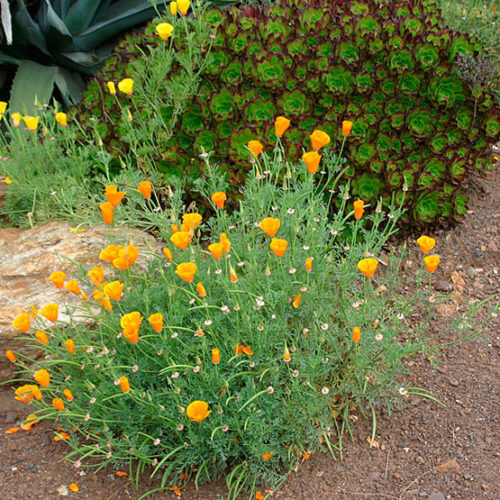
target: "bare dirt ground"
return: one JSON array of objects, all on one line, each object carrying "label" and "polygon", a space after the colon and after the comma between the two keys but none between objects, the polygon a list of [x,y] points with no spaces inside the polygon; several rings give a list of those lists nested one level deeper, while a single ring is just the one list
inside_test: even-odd
[{"label": "bare dirt ground", "polygon": [[[500,383],[499,362],[500,314],[480,338],[445,347],[436,370],[425,356],[412,360],[412,375],[403,384],[424,387],[446,404],[446,409],[426,399],[410,397],[405,408],[391,413],[379,412],[377,430],[378,448],[371,448],[367,440],[371,433],[371,423],[360,419],[354,426],[354,441],[344,441],[344,459],[335,461],[329,454],[316,453],[288,478],[281,490],[274,493],[273,498],[284,500],[422,499],[427,500],[472,500],[500,498],[500,450],[498,446]],[[55,499],[65,495],[91,499],[136,499],[158,484],[147,479],[138,491],[131,487],[126,477],[116,477],[111,469],[94,474],[88,470],[75,469],[70,462],[60,462],[69,449],[63,442],[54,442],[53,426],[46,422],[36,425],[31,432],[3,433],[27,415],[27,406],[16,401],[11,389],[0,392],[0,489],[3,500]],[[432,331],[436,332],[455,317],[462,314],[466,305],[500,292],[500,169],[498,165],[485,179],[474,178],[471,182],[469,212],[462,223],[451,229],[433,231],[443,263],[435,274],[434,285],[436,293],[450,293],[451,299],[439,308],[434,317]],[[182,498],[188,500],[214,500],[225,495],[224,483],[220,481],[202,485],[198,491],[190,484],[182,491]],[[163,491],[147,498],[176,498],[173,491]],[[81,491],[75,493],[66,489],[70,483],[77,483]],[[465,332],[454,332],[446,341],[458,340]],[[413,236],[408,243],[415,246]],[[414,259],[421,258],[415,251]]]}]

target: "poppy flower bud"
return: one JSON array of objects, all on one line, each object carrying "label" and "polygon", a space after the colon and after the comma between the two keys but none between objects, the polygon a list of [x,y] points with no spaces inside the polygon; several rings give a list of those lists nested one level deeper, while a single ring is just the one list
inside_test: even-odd
[{"label": "poppy flower bud", "polygon": [[345,137],[349,136],[351,134],[352,126],[353,128],[353,123],[352,121],[344,120],[342,123],[342,135]]}]

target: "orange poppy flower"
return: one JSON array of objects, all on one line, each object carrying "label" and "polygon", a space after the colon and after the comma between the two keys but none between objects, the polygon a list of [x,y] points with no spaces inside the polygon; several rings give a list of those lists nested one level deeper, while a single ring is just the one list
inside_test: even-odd
[{"label": "orange poppy flower", "polygon": [[356,343],[358,343],[360,340],[360,328],[356,326],[357,327],[354,327],[352,334],[352,341]]},{"label": "orange poppy flower", "polygon": [[243,353],[248,355],[251,356],[254,354],[254,353],[250,347],[251,346],[245,346],[239,343],[235,346],[235,355],[238,355]]},{"label": "orange poppy flower", "polygon": [[163,249],[163,253],[166,259],[170,261],[171,259],[172,261],[173,257],[171,250],[167,247],[164,247]]},{"label": "orange poppy flower", "polygon": [[291,360],[291,356],[288,348],[285,344],[283,360],[286,362],[290,362]]},{"label": "orange poppy flower", "polygon": [[342,123],[342,135],[345,137],[349,136],[351,133],[352,128],[353,126],[353,122],[348,120],[344,120]]},{"label": "orange poppy flower", "polygon": [[230,269],[229,271],[230,275],[230,279],[232,283],[237,283],[238,281],[238,277],[233,267],[230,264]]},{"label": "orange poppy flower", "polygon": [[256,140],[252,140],[250,141],[249,141],[247,146],[250,151],[256,156],[257,158],[262,151],[264,146],[263,145],[260,141]]},{"label": "orange poppy flower", "polygon": [[192,263],[181,263],[177,265],[175,273],[183,280],[188,283],[191,283],[193,280],[197,270],[196,264]]},{"label": "orange poppy flower", "polygon": [[72,402],[74,399],[74,397],[71,390],[69,389],[65,389],[63,392],[64,395],[66,399],[70,402]]},{"label": "orange poppy flower", "polygon": [[267,217],[260,221],[258,225],[265,233],[267,235],[271,237],[275,236],[277,232],[281,225],[281,223],[279,219],[270,217]]},{"label": "orange poppy flower", "polygon": [[102,213],[103,221],[108,225],[112,224],[113,220],[113,205],[108,201],[99,205],[99,209],[100,208]]},{"label": "orange poppy flower", "polygon": [[128,378],[125,376],[123,376],[119,378],[120,387],[123,393],[128,393],[130,390],[130,386]]},{"label": "orange poppy flower", "polygon": [[188,232],[180,231],[175,233],[170,237],[170,241],[178,248],[182,250],[184,250],[189,244],[191,240],[191,238]]},{"label": "orange poppy flower", "polygon": [[52,322],[56,322],[58,318],[59,310],[59,304],[50,303],[46,305],[39,311],[39,314],[47,319]]},{"label": "orange poppy flower", "polygon": [[121,202],[123,198],[126,194],[126,192],[119,192],[115,190],[116,191],[107,191],[106,190],[105,195],[108,201],[113,207],[117,207]]},{"label": "orange poppy flower", "polygon": [[326,145],[331,141],[330,136],[326,133],[320,130],[314,130],[314,132],[310,135],[310,139],[312,144],[312,148],[316,151],[317,151]]},{"label": "orange poppy flower", "polygon": [[219,364],[220,362],[220,352],[218,348],[214,348],[211,352],[212,356],[212,363],[215,364]]},{"label": "orange poppy flower", "polygon": [[139,247],[137,247],[132,244],[125,247],[125,248],[121,247],[118,252],[118,257],[112,261],[113,266],[115,269],[119,269],[126,270],[134,264],[137,259],[139,251]]},{"label": "orange poppy flower", "polygon": [[149,316],[148,320],[154,331],[158,333],[162,331],[164,318],[162,314],[160,313],[156,313]]},{"label": "orange poppy flower", "polygon": [[202,220],[202,216],[198,213],[187,213],[189,214],[184,214],[182,217],[182,222],[186,225],[188,232],[193,231],[198,227]]},{"label": "orange poppy flower", "polygon": [[88,272],[88,275],[93,283],[96,287],[100,287],[101,283],[103,282],[105,278],[104,273],[104,267],[100,266],[97,266],[93,268]]},{"label": "orange poppy flower", "polygon": [[[105,261],[111,263],[116,259],[119,257],[119,252],[125,248],[123,246],[109,245],[104,249],[100,252],[99,257],[100,259]],[[104,275],[102,273],[102,278],[101,282],[104,278]],[[93,268],[96,269],[100,269],[98,268]],[[101,268],[102,270],[105,268]]]},{"label": "orange poppy flower", "polygon": [[43,344],[48,344],[49,342],[49,340],[45,332],[41,331],[37,331],[35,334],[35,337]]},{"label": "orange poppy flower", "polygon": [[306,258],[305,263],[306,271],[309,272],[313,269],[312,268],[313,258]]},{"label": "orange poppy flower", "polygon": [[307,152],[303,154],[302,158],[306,164],[308,172],[311,174],[315,174],[317,171],[319,167],[320,161],[322,157],[317,151],[313,151],[311,152]]},{"label": "orange poppy flower", "polygon": [[60,411],[64,410],[65,406],[63,400],[59,398],[55,398],[52,400],[52,404],[53,406],[56,410]]},{"label": "orange poppy flower", "polygon": [[228,238],[226,233],[221,233],[220,238],[220,243],[224,244],[223,245],[223,249],[225,253],[229,253],[231,247],[231,243],[229,239]]},{"label": "orange poppy flower", "polygon": [[19,432],[19,427],[12,427],[8,429],[5,432],[5,434],[11,434]]},{"label": "orange poppy flower", "polygon": [[295,309],[299,308],[302,296],[300,292],[298,295],[294,297],[292,304]]},{"label": "orange poppy flower", "polygon": [[360,219],[362,216],[364,212],[364,201],[362,200],[357,200],[353,203],[354,209],[354,215],[356,219]]},{"label": "orange poppy flower", "polygon": [[19,387],[15,391],[15,399],[25,403],[30,404],[32,399],[35,398],[38,400],[42,399],[42,393],[37,385],[30,384],[26,384]]},{"label": "orange poppy flower", "polygon": [[65,288],[72,293],[76,295],[82,294],[81,293],[81,291],[79,287],[79,283],[78,280],[74,279],[72,280],[70,280],[66,283]]},{"label": "orange poppy flower", "polygon": [[74,340],[70,339],[67,339],[65,342],[65,346],[68,352],[68,353],[73,354],[75,351],[75,345]]},{"label": "orange poppy flower", "polygon": [[75,492],[79,492],[79,486],[75,483],[71,483],[68,487],[71,491]]},{"label": "orange poppy flower", "polygon": [[208,249],[212,255],[216,260],[220,260],[222,258],[224,251],[224,245],[221,243],[213,243],[208,246]]},{"label": "orange poppy flower", "polygon": [[366,258],[361,260],[360,260],[357,265],[358,269],[366,276],[370,278],[371,277],[373,276],[378,266],[378,260],[374,258]]},{"label": "orange poppy flower", "polygon": [[275,453],[271,453],[267,452],[269,453],[263,453],[262,456],[262,460],[265,461],[269,460],[274,454]]},{"label": "orange poppy flower", "polygon": [[426,236],[421,236],[416,240],[418,245],[419,245],[421,251],[425,254],[426,254],[431,251],[434,247],[436,243],[436,240],[430,237]]},{"label": "orange poppy flower", "polygon": [[424,258],[425,265],[428,271],[428,272],[433,273],[435,272],[441,260],[438,256],[432,255],[431,255]]},{"label": "orange poppy flower", "polygon": [[277,238],[272,238],[272,239],[270,243],[270,248],[277,257],[279,257],[283,256],[287,249],[288,242],[286,240]]},{"label": "orange poppy flower", "polygon": [[27,418],[25,423],[21,424],[21,429],[27,431],[31,431],[33,425],[37,425],[40,421],[37,416],[36,414],[32,414],[27,417]]},{"label": "orange poppy flower", "polygon": [[145,199],[149,199],[151,197],[152,191],[152,185],[150,181],[141,181],[138,187],[138,191],[142,194]]},{"label": "orange poppy flower", "polygon": [[108,311],[112,310],[112,306],[110,298],[102,291],[100,290],[95,290],[93,293],[94,300],[106,310]]},{"label": "orange poppy flower", "polygon": [[50,384],[50,375],[48,371],[44,369],[41,369],[34,373],[34,378],[37,383],[44,388],[49,386]]},{"label": "orange poppy flower", "polygon": [[282,137],[290,125],[290,120],[285,117],[281,116],[280,116],[276,118],[275,123],[275,133],[276,137]]},{"label": "orange poppy flower", "polygon": [[66,277],[65,273],[60,271],[52,272],[48,279],[57,287],[55,288],[61,289],[63,288]]},{"label": "orange poppy flower", "polygon": [[200,282],[198,283],[197,284],[196,289],[198,293],[201,298],[206,297],[207,293],[205,288],[203,284]]},{"label": "orange poppy flower", "polygon": [[8,360],[13,363],[15,362],[17,358],[12,350],[7,350],[6,352],[5,350],[5,355]]},{"label": "orange poppy flower", "polygon": [[124,285],[125,284],[118,281],[113,281],[104,285],[103,290],[106,295],[115,301],[116,301],[120,300],[123,294]]},{"label": "orange poppy flower", "polygon": [[207,418],[211,411],[212,410],[208,410],[208,403],[201,401],[193,401],[187,406],[186,410],[186,414],[190,420],[196,422],[200,422]]},{"label": "orange poppy flower", "polygon": [[265,497],[260,491],[259,489],[257,492],[256,490],[255,496],[255,500],[264,500]]},{"label": "orange poppy flower", "polygon": [[211,201],[215,204],[217,208],[222,209],[227,198],[227,195],[223,192],[215,192],[215,193],[211,195]]},{"label": "orange poppy flower", "polygon": [[120,324],[123,330],[124,337],[132,343],[137,343],[139,339],[138,335],[140,326],[143,320],[143,318],[138,310],[124,315],[121,319]]},{"label": "orange poppy flower", "polygon": [[29,314],[25,312],[18,315],[13,321],[12,326],[16,329],[22,330],[26,333],[30,331],[31,325],[31,318]]},{"label": "orange poppy flower", "polygon": [[176,224],[172,224],[174,225],[171,225],[171,229],[173,235],[174,234],[178,231],[178,226]]}]

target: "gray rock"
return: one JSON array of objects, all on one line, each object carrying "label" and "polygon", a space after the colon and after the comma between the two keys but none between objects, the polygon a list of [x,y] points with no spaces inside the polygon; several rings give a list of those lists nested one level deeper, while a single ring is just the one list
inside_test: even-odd
[{"label": "gray rock", "polygon": [[433,492],[428,496],[427,500],[445,500],[445,497],[443,493],[439,492]]}]

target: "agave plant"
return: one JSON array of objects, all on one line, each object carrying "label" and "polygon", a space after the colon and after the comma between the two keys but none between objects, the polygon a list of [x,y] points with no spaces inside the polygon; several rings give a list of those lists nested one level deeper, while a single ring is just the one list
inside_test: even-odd
[{"label": "agave plant", "polygon": [[[339,2],[324,0],[284,0],[272,5],[208,10],[205,19],[216,35],[198,93],[186,107],[187,111],[178,122],[172,138],[158,148],[158,165],[171,160],[187,174],[197,175],[196,155],[203,149],[214,151],[219,163],[227,168],[234,180],[240,178],[248,164],[247,141],[256,138],[269,145],[273,142],[273,119],[283,114],[293,122],[284,139],[285,147],[299,158],[303,148],[309,147],[308,136],[312,129],[319,127],[331,135],[333,149],[340,138],[341,121],[347,119],[355,122],[346,152],[349,165],[346,175],[351,178],[352,192],[366,201],[390,200],[393,195],[400,199],[405,189],[408,220],[422,224],[459,218],[466,211],[463,189],[469,168],[484,171],[491,163],[490,144],[499,140],[500,132],[498,106],[486,88],[474,93],[456,72],[455,62],[465,55],[480,57],[483,51],[476,39],[453,32],[445,27],[434,0],[346,0]],[[103,140],[124,152],[126,139],[113,124],[121,114],[113,100],[95,101],[96,94],[106,96],[106,82],[133,74],[133,66],[126,67],[119,51],[98,75],[85,97],[80,117],[85,121],[102,106],[106,107],[109,122]],[[142,58],[144,45],[156,44],[150,27],[141,39],[127,44],[127,59]],[[178,49],[182,47],[181,36],[173,39]],[[144,119],[148,119],[148,109],[143,110]]]},{"label": "agave plant", "polygon": [[39,102],[48,102],[56,87],[66,105],[77,103],[85,86],[83,76],[92,75],[99,69],[111,52],[116,35],[153,17],[156,11],[151,2],[147,0],[43,0],[37,3],[37,8],[29,9],[23,0],[12,1],[10,12],[3,8],[4,17],[11,17],[12,41],[6,37],[0,48],[0,65],[4,68],[18,67],[13,81],[9,107],[16,111],[32,111],[35,95]]}]

